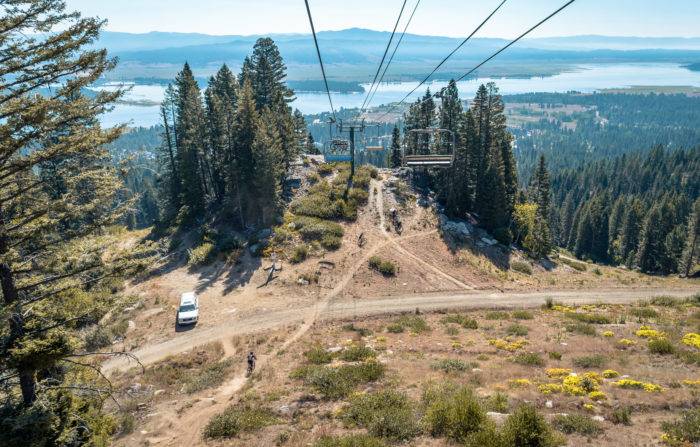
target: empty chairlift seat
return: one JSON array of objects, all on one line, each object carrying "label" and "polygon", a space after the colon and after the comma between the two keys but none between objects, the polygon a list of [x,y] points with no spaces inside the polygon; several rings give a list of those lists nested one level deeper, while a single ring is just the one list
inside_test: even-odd
[{"label": "empty chairlift seat", "polygon": [[455,134],[447,129],[429,128],[427,129],[417,129],[409,130],[404,141],[404,148],[403,165],[406,167],[448,167],[452,165],[454,160],[455,142]]}]

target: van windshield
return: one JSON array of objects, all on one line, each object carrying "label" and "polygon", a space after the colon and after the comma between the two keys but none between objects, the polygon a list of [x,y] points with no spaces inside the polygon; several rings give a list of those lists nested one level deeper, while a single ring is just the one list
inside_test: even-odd
[{"label": "van windshield", "polygon": [[196,310],[194,304],[181,305],[179,311],[182,312],[188,312]]}]

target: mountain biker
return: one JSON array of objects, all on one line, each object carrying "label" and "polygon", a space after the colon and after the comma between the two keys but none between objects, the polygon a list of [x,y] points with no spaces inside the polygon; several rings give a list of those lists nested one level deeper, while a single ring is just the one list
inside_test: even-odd
[{"label": "mountain biker", "polygon": [[250,351],[247,357],[248,369],[251,373],[253,371],[255,367],[255,363],[257,359],[253,351]]}]

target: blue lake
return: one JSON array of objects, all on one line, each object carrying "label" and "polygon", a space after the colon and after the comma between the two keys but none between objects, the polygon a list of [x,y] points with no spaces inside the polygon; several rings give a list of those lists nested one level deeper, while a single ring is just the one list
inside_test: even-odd
[{"label": "blue lake", "polygon": [[[534,92],[563,92],[574,90],[588,93],[607,88],[619,88],[635,86],[691,86],[700,87],[700,72],[694,72],[675,64],[652,64],[636,63],[634,64],[606,64],[582,65],[572,70],[554,76],[523,79],[501,78],[479,78],[460,82],[458,86],[462,97],[467,98],[473,95],[479,84],[493,81],[497,84],[502,94],[512,94]],[[103,125],[108,126],[124,123],[134,126],[149,126],[160,124],[159,107],[118,104],[113,111],[101,117]],[[292,105],[307,115],[330,110],[326,93],[298,92]],[[416,82],[383,83],[373,98],[372,106],[398,101],[416,86]],[[162,101],[165,87],[149,85],[134,85],[126,97],[131,100],[139,100]],[[333,101],[336,108],[353,108],[360,107],[364,99],[364,93],[333,93]],[[433,82],[428,85],[433,92],[446,85],[446,82]],[[414,100],[424,94],[426,86],[422,86],[410,99]]]}]

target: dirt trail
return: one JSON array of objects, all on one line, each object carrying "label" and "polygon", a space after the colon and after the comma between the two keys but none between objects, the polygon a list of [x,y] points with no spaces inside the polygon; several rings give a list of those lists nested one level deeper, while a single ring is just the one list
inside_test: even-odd
[{"label": "dirt trail", "polygon": [[[465,290],[472,290],[476,288],[472,285],[468,285],[440,269],[426,262],[404,248],[398,242],[401,238],[394,238],[392,234],[386,230],[386,226],[383,202],[383,195],[382,190],[383,182],[375,181],[372,186],[372,190],[377,189],[379,193],[376,198],[376,205],[380,215],[380,223],[379,227],[381,232],[391,243],[396,250],[415,261],[423,267],[442,277],[448,281],[453,283],[458,287]],[[437,230],[433,230],[420,235],[425,235],[437,233]],[[421,207],[418,211],[422,212]]]},{"label": "dirt trail", "polygon": [[[363,301],[359,311],[355,303],[351,301],[336,302],[325,306],[318,316],[319,320],[341,319],[356,316],[369,316],[411,311],[417,308],[426,311],[440,309],[520,308],[537,307],[543,304],[545,297],[550,297],[565,304],[592,304],[601,302],[613,304],[633,303],[639,300],[661,295],[677,297],[685,297],[700,292],[700,286],[673,290],[658,288],[618,289],[519,292],[505,293],[486,291],[473,291],[461,293],[408,294]],[[183,352],[202,344],[282,326],[298,323],[304,320],[304,316],[319,308],[315,306],[311,308],[277,311],[236,322],[236,327],[229,323],[200,332],[191,332],[175,339],[144,347],[132,352],[145,365],[161,360],[166,356]],[[108,372],[128,366],[129,361],[125,359],[116,359],[103,365],[103,371]]]},{"label": "dirt trail", "polygon": [[[302,321],[302,325],[278,349],[283,350],[301,338],[323,314],[335,298],[344,290],[360,268],[381,248],[394,241],[385,231],[387,239],[378,241],[363,254],[341,278],[333,288],[315,306],[295,312],[287,313],[280,319],[275,318],[259,321],[253,320],[252,326],[257,330],[279,326]],[[187,439],[187,445],[195,445],[200,437],[202,429],[212,416],[224,410],[235,394],[245,386],[247,379],[244,375],[237,375],[213,392],[213,396],[208,399],[197,402],[180,417],[177,425],[185,430],[171,431],[169,441]],[[223,342],[226,357],[231,354],[230,339],[234,334],[231,327],[219,326],[182,343],[165,346],[168,342],[147,348],[142,352],[134,353],[143,364],[151,363],[159,358],[179,352],[184,348],[190,349],[198,344],[195,340],[210,342],[219,339]],[[381,184],[375,189],[378,191],[376,204],[380,219],[380,226],[384,231],[384,217]],[[263,369],[274,353],[258,358],[257,369]],[[103,371],[110,371],[121,366],[118,361],[103,367]],[[243,325],[245,327],[251,327],[250,321]],[[236,329],[241,329],[240,323]]]}]

